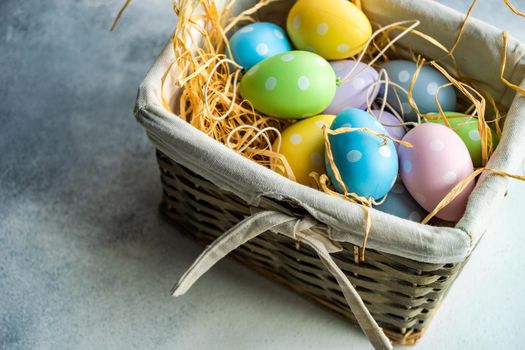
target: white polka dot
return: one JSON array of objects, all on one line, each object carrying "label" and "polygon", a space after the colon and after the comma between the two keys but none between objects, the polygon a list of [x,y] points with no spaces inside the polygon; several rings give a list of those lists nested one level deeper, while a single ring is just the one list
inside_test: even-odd
[{"label": "white polka dot", "polygon": [[300,90],[304,91],[308,89],[310,85],[310,83],[309,79],[305,76],[298,77],[297,84]]},{"label": "white polka dot", "polygon": [[352,125],[349,123],[345,123],[340,126],[343,127],[352,128]]},{"label": "white polka dot", "polygon": [[406,174],[407,173],[411,172],[412,168],[412,164],[410,160],[403,160],[402,165],[403,170]]},{"label": "white polka dot", "polygon": [[430,149],[433,151],[440,151],[444,149],[445,147],[445,145],[441,140],[435,139],[430,142]]},{"label": "white polka dot", "polygon": [[321,66],[325,66],[327,63],[325,59],[324,61],[324,59],[320,57],[316,57],[315,59],[317,63]]},{"label": "white polka dot", "polygon": [[422,220],[421,216],[418,212],[414,211],[409,214],[408,219],[412,221],[419,222]]},{"label": "white polka dot", "polygon": [[424,204],[426,202],[426,198],[420,193],[416,193],[414,197],[419,204]]},{"label": "white polka dot", "polygon": [[357,90],[360,90],[364,88],[366,84],[364,80],[361,78],[357,78],[352,81],[352,87]]},{"label": "white polka dot", "polygon": [[478,130],[470,130],[468,134],[470,139],[474,141],[479,141],[481,138]]},{"label": "white polka dot", "polygon": [[318,152],[313,152],[310,158],[313,165],[317,167],[321,167],[323,164],[323,156]]},{"label": "white polka dot", "polygon": [[259,67],[259,65],[256,65],[252,67],[247,73],[248,76],[252,76],[253,75],[258,71]]},{"label": "white polka dot", "polygon": [[336,49],[338,52],[343,53],[347,52],[349,49],[350,48],[348,44],[342,43],[343,44],[339,44]]},{"label": "white polka dot", "polygon": [[412,108],[409,102],[403,102],[402,105],[403,113],[406,114],[411,112],[412,110]]},{"label": "white polka dot", "polygon": [[379,152],[382,157],[387,158],[391,157],[391,153],[392,153],[388,146],[384,145],[379,148]]},{"label": "white polka dot", "polygon": [[319,120],[315,122],[316,125],[320,128],[321,128],[325,125],[327,125],[328,126],[326,122],[321,120]]},{"label": "white polka dot", "polygon": [[277,83],[277,79],[274,77],[268,77],[265,82],[265,86],[266,90],[270,91],[272,90],[276,87]]},{"label": "white polka dot", "polygon": [[252,32],[254,30],[253,26],[246,26],[242,28],[238,31],[241,33],[245,33]]},{"label": "white polka dot", "polygon": [[438,84],[434,82],[432,82],[428,84],[426,88],[427,93],[432,96],[436,95],[438,91]]},{"label": "white polka dot", "polygon": [[294,59],[296,57],[292,54],[286,54],[281,57],[281,61],[288,62]]},{"label": "white polka dot", "polygon": [[299,29],[301,24],[301,18],[299,14],[297,14],[293,19],[293,25],[295,29]]},{"label": "white polka dot", "polygon": [[356,162],[360,160],[362,156],[361,152],[357,150],[352,150],[347,153],[347,160],[352,163]]},{"label": "white polka dot", "polygon": [[457,180],[457,175],[455,172],[451,171],[448,172],[444,174],[446,175],[443,176],[443,180],[445,184],[449,185],[454,184]]},{"label": "white polka dot", "polygon": [[280,31],[275,29],[273,32],[275,36],[279,39],[283,39],[284,37],[283,33]]},{"label": "white polka dot", "polygon": [[302,136],[298,134],[292,134],[290,137],[290,142],[293,144],[297,145],[301,143],[302,141]]},{"label": "white polka dot", "polygon": [[409,81],[411,76],[409,72],[405,70],[403,70],[398,73],[398,77],[399,81],[405,83]]},{"label": "white polka dot", "polygon": [[328,31],[328,24],[326,23],[320,23],[317,27],[317,33],[322,36],[326,35]]},{"label": "white polka dot", "polygon": [[403,185],[399,183],[395,183],[392,188],[392,192],[396,194],[402,194],[405,190]]},{"label": "white polka dot", "polygon": [[256,46],[256,52],[260,55],[264,55],[268,52],[268,48],[267,44],[263,43],[261,43]]}]

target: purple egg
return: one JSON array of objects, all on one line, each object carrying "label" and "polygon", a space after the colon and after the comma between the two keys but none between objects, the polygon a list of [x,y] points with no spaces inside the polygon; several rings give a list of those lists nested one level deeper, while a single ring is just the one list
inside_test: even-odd
[{"label": "purple egg", "polygon": [[[401,124],[402,122],[392,114],[384,110],[379,119],[380,110],[373,109],[371,112],[385,128],[390,136],[399,140],[400,140],[405,136],[406,132],[403,126],[386,126],[389,125]],[[395,143],[396,151],[400,145],[398,143]]]},{"label": "purple egg", "polygon": [[368,93],[370,103],[374,101],[377,95],[378,87],[370,86],[378,80],[378,74],[375,69],[364,64],[353,60],[341,60],[329,62],[335,72],[338,79],[344,79],[354,66],[357,66],[351,76],[337,88],[335,97],[323,113],[336,115],[348,108],[353,108],[366,109],[367,105],[367,95]]}]

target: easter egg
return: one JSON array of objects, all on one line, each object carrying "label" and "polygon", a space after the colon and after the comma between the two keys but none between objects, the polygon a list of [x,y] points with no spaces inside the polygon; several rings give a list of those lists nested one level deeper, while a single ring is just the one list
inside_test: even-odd
[{"label": "easter egg", "polygon": [[399,177],[384,201],[384,203],[374,207],[381,211],[406,219],[417,222],[421,222],[426,217],[427,213],[412,197],[403,184]]},{"label": "easter egg", "polygon": [[285,119],[300,119],[318,114],[326,108],[334,97],[336,89],[336,76],[329,63],[323,58],[313,53],[304,51],[290,51],[266,59],[249,69],[241,80],[239,87],[240,95],[250,102],[257,111],[272,116]]},{"label": "easter egg", "polygon": [[[341,83],[337,88],[335,97],[324,113],[337,114],[348,108],[354,108],[365,109],[367,106],[367,96],[370,103],[374,101],[380,87],[372,85],[378,80],[378,74],[375,69],[364,64],[353,60],[339,60],[330,63]],[[346,77],[355,66],[352,76]]]},{"label": "easter egg", "polygon": [[292,50],[291,45],[284,30],[275,24],[266,22],[256,22],[243,27],[233,34],[230,40],[230,46],[234,61],[240,65],[246,70],[258,63],[266,58],[285,52]]},{"label": "easter egg", "polygon": [[[348,191],[367,198],[372,197],[376,199],[382,198],[393,186],[398,172],[398,159],[395,147],[391,140],[382,138],[365,131],[355,131],[336,135],[329,135],[329,139],[334,162]],[[347,109],[336,116],[329,129],[335,130],[342,127],[367,128],[378,133],[387,134],[385,128],[372,116],[363,110],[355,109]],[[335,177],[326,152],[325,159],[327,173],[331,181],[339,192],[344,192]]]},{"label": "easter egg", "polygon": [[[308,175],[313,171],[321,174],[325,174],[324,155],[324,151],[325,145],[322,128],[323,125],[330,126],[336,116],[330,115],[321,115],[298,121],[291,125],[281,132],[281,143],[279,151],[285,157],[293,172],[297,182],[308,186],[312,180]],[[274,150],[277,151],[277,141],[274,145]],[[281,169],[275,168],[277,172],[282,174]]]},{"label": "easter egg", "polygon": [[[425,114],[439,111],[435,99],[436,93],[439,102],[443,110],[455,110],[457,97],[453,86],[449,86],[439,89],[439,87],[450,83],[441,73],[432,67],[425,65],[421,69],[412,90],[412,96],[420,112]],[[413,62],[405,60],[392,60],[382,64],[382,68],[386,70],[390,81],[399,85],[408,91],[414,74],[418,66]],[[388,92],[387,101],[394,109],[402,115],[406,121],[417,121],[417,115],[410,105],[406,94],[401,89],[396,89],[401,105],[399,102],[393,88],[391,86]]]},{"label": "easter egg", "polygon": [[[404,126],[394,126],[403,123],[395,116],[389,112],[384,110],[381,114],[381,110],[374,109],[370,111],[383,126],[384,126],[388,133],[388,135],[398,140],[402,139],[406,133]],[[399,146],[399,143],[395,143],[396,150]]]},{"label": "easter egg", "polygon": [[[473,172],[473,165],[468,150],[459,136],[449,128],[439,124],[427,123],[416,126],[406,134],[403,140],[411,143],[414,147],[408,148],[402,145],[399,146],[400,174],[403,182],[412,196],[423,208],[429,212],[433,211],[438,204],[450,191],[453,187]],[[466,187],[453,201],[436,214],[437,218],[450,221],[458,221],[464,212],[469,195],[474,187],[474,182],[470,182]]]},{"label": "easter egg", "polygon": [[[481,137],[478,128],[478,118],[460,113],[454,112],[444,112],[451,127],[466,145],[472,159],[474,167],[482,167],[482,146]],[[492,137],[493,148],[495,149],[499,140],[495,132],[491,129],[490,129]],[[433,120],[429,119],[429,122],[442,124],[445,125],[444,119]],[[436,116],[440,116],[437,112]]]},{"label": "easter egg", "polygon": [[335,0],[320,1],[316,0],[298,0],[291,9],[287,18],[287,31],[295,47],[304,50],[315,52],[329,60],[336,60],[350,57],[361,51],[372,33],[370,22],[361,10],[349,1]]}]

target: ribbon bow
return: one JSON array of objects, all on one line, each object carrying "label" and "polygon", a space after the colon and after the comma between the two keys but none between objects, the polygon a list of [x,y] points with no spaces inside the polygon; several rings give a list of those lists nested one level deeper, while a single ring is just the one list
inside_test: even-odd
[{"label": "ribbon bow", "polygon": [[350,308],[362,330],[368,338],[375,349],[392,349],[391,343],[373,318],[355,289],[343,272],[329,254],[343,250],[340,246],[325,236],[311,230],[318,222],[308,214],[300,219],[277,211],[267,210],[249,216],[226,232],[205,249],[192,265],[179,280],[171,291],[174,297],[184,295],[194,283],[217,262],[229,253],[241,245],[263,233],[269,231],[286,236],[310,246],[318,255],[324,265],[337,281]]}]

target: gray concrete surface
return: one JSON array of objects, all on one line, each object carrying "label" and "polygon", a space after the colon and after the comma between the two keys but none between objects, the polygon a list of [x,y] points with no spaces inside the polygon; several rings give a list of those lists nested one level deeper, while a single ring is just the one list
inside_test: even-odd
[{"label": "gray concrete surface", "polygon": [[[168,0],[136,0],[125,15],[116,33],[106,31],[121,2],[97,0],[67,0],[29,1],[1,0],[0,8],[0,349],[297,349],[368,349],[367,340],[355,327],[228,260],[221,262],[183,298],[173,299],[168,295],[171,285],[199,253],[200,248],[178,234],[176,227],[158,217],[156,206],[160,198],[160,186],[152,147],[131,114],[136,88],[176,22]],[[523,295],[525,262],[521,257],[525,239],[517,218],[523,215],[525,185],[514,183],[504,208],[454,287],[418,349],[511,349],[524,347],[520,337],[525,321]],[[513,16],[495,0],[480,1],[476,15],[525,39],[525,20]],[[467,10],[467,1],[442,0],[462,10]]]}]

